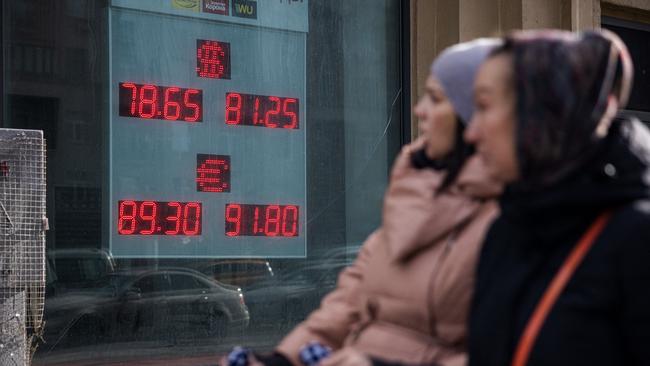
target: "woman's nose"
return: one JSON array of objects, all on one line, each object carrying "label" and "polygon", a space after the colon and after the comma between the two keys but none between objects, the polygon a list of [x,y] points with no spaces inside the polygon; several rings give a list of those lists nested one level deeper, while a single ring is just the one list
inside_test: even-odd
[{"label": "woman's nose", "polygon": [[479,136],[478,131],[479,127],[477,126],[480,124],[475,122],[473,117],[469,124],[464,133],[464,140],[468,143],[472,143],[472,144],[477,142]]},{"label": "woman's nose", "polygon": [[418,101],[414,107],[413,110],[415,116],[419,118],[423,118],[422,111],[421,101]]}]

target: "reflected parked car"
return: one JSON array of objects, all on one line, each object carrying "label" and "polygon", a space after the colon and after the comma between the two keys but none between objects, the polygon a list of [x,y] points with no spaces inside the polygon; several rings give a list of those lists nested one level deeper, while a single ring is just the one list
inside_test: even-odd
[{"label": "reflected parked car", "polygon": [[216,260],[203,265],[198,268],[200,272],[220,282],[239,287],[245,291],[250,287],[262,281],[268,280],[274,278],[274,273],[269,262],[262,259],[227,259],[225,260]]},{"label": "reflected parked car", "polygon": [[275,279],[286,295],[285,316],[285,327],[292,327],[303,320],[314,310],[318,308],[323,297],[333,290],[336,286],[338,276],[343,269],[353,263],[360,249],[360,245],[349,244],[344,246],[329,249],[321,253],[314,252],[308,260],[285,263],[281,271],[276,271]]},{"label": "reflected parked car", "polygon": [[47,251],[48,274],[48,296],[57,294],[62,291],[66,291],[92,288],[97,287],[97,281],[114,272],[116,267],[114,259],[111,254],[104,250],[92,248],[76,248],[74,249],[59,249]]},{"label": "reflected parked car", "polygon": [[253,284],[244,291],[250,308],[252,320],[256,325],[264,326],[268,325],[277,326],[281,329],[291,328],[301,321],[313,308],[312,304],[319,304],[322,290],[314,279],[300,270],[276,273],[272,278],[267,278]]},{"label": "reflected parked car", "polygon": [[202,272],[218,281],[240,286],[244,293],[251,317],[251,327],[278,327],[282,329],[290,328],[300,321],[319,304],[322,296],[333,287],[335,280],[319,283],[325,278],[324,274],[331,274],[333,267],[319,262],[317,268],[313,265],[300,262],[288,269],[278,272],[274,271],[269,261],[261,259],[229,259],[216,261],[199,267]]},{"label": "reflected parked car", "polygon": [[45,339],[52,346],[62,343],[98,343],[111,340],[150,340],[156,337],[178,337],[188,333],[193,337],[224,337],[231,329],[248,327],[249,315],[242,292],[239,288],[217,282],[196,271],[180,268],[169,269],[141,270],[113,273],[102,280],[104,285],[91,290],[70,292],[47,300],[45,304]]},{"label": "reflected parked car", "polygon": [[217,281],[240,287],[244,294],[251,318],[251,325],[256,326],[281,323],[285,314],[285,310],[287,299],[286,291],[279,284],[269,262],[262,259],[227,259],[223,260],[217,260],[199,267],[201,272]]}]

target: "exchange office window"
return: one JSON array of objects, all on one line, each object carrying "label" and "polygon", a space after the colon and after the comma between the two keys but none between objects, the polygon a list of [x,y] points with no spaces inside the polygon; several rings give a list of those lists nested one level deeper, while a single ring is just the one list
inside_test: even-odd
[{"label": "exchange office window", "polygon": [[45,129],[48,142],[48,213],[51,228],[47,235],[48,271],[44,340],[34,357],[39,364],[69,364],[157,358],[170,365],[177,359],[211,359],[239,343],[262,351],[271,349],[291,328],[317,307],[322,297],[334,287],[337,273],[354,259],[361,243],[380,223],[381,203],[391,165],[403,136],[409,136],[402,118],[410,108],[403,86],[403,40],[402,2],[397,0],[119,0],[90,1],[8,0],[2,2],[3,127]]}]

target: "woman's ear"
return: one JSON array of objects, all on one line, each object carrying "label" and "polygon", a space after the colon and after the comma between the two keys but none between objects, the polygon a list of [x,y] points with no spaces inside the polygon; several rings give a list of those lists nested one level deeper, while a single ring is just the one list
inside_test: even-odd
[{"label": "woman's ear", "polygon": [[606,136],[613,120],[615,118],[619,108],[619,104],[618,100],[614,95],[610,94],[607,100],[607,106],[605,111],[603,115],[596,128],[595,133],[598,138],[602,138]]}]

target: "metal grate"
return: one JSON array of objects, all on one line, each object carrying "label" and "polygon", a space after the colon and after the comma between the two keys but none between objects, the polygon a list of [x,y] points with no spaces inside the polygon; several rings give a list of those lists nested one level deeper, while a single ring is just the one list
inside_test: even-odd
[{"label": "metal grate", "polygon": [[46,177],[45,172],[45,144],[42,131],[4,129],[0,129],[0,365],[21,365],[28,364],[31,357],[31,346],[34,338],[40,333],[44,301],[45,277],[45,238],[44,233],[47,223],[45,216]]}]

